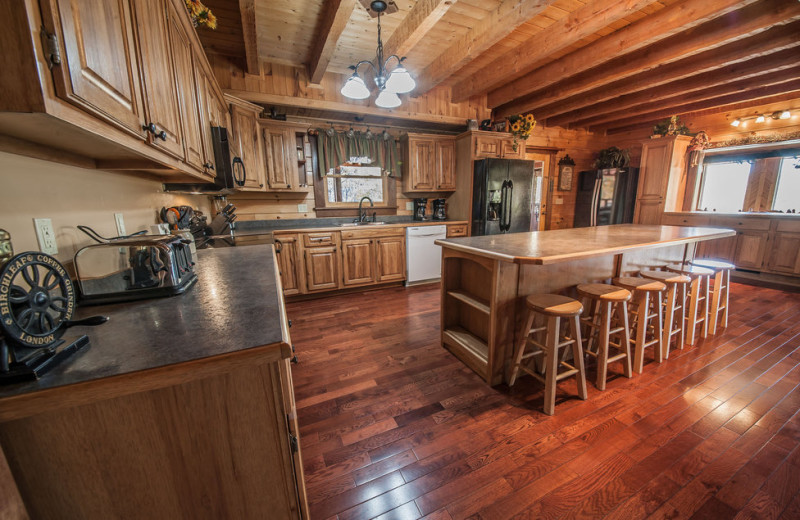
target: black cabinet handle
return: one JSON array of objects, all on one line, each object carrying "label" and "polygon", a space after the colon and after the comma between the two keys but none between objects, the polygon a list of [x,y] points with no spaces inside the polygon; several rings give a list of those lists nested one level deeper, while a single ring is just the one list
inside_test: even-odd
[{"label": "black cabinet handle", "polygon": [[167,134],[163,129],[160,133],[156,134],[156,137],[161,139],[162,141],[166,141],[167,139]]},{"label": "black cabinet handle", "polygon": [[156,134],[156,129],[157,131],[155,124],[152,122],[142,126],[142,129],[152,134]]},{"label": "black cabinet handle", "polygon": [[214,170],[214,167],[212,163],[208,162],[207,162],[203,164],[204,168],[212,170]]}]

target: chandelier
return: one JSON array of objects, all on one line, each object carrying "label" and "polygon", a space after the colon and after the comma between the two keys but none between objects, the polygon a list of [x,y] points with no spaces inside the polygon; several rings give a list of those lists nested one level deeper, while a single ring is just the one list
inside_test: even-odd
[{"label": "chandelier", "polygon": [[[387,9],[387,3],[382,0],[373,0],[370,5],[371,9],[378,13],[378,42],[376,60],[377,66],[370,61],[363,60],[349,67],[354,72],[347,80],[340,91],[343,96],[352,99],[365,99],[370,96],[370,92],[361,76],[357,72],[361,65],[368,64],[374,72],[374,82],[378,89],[378,94],[375,101],[376,106],[383,108],[394,108],[400,106],[401,102],[398,94],[408,93],[415,88],[416,84],[414,80],[402,64],[406,57],[401,58],[394,54],[384,60],[380,20],[381,13]],[[397,60],[397,64],[390,73],[386,68],[392,59]]]}]

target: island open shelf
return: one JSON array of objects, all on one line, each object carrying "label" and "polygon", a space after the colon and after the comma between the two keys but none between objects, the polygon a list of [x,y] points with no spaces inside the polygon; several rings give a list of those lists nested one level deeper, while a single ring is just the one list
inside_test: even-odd
[{"label": "island open shelf", "polygon": [[610,282],[612,277],[637,274],[640,270],[658,268],[670,263],[694,259],[696,242],[733,236],[736,232],[726,229],[697,228],[624,224],[612,226],[448,239],[435,241],[442,246],[441,322],[442,344],[492,386],[504,382],[524,308],[524,296],[536,293],[557,293],[575,296],[574,287],[579,283]]}]

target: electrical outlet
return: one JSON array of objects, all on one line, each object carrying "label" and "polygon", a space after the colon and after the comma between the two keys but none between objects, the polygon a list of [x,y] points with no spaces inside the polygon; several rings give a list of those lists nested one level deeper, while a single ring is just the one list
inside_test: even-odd
[{"label": "electrical outlet", "polygon": [[55,235],[51,219],[34,219],[34,223],[40,250],[44,253],[54,255],[58,253],[58,250]]},{"label": "electrical outlet", "polygon": [[413,211],[414,207],[414,203],[412,202],[406,202],[406,210],[408,210]]},{"label": "electrical outlet", "polygon": [[299,213],[304,213],[308,212],[308,205],[306,204],[298,204],[297,207]]},{"label": "electrical outlet", "polygon": [[124,219],[122,213],[114,213],[114,217],[117,231],[119,236],[123,236],[127,234],[125,228]]}]

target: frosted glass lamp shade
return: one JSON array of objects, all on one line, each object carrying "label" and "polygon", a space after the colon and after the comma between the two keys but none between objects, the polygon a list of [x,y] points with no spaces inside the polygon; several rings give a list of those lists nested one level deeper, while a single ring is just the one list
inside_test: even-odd
[{"label": "frosted glass lamp shade", "polygon": [[400,66],[393,70],[388,79],[385,86],[386,90],[399,94],[407,93],[414,89],[416,85],[415,81],[404,67]]},{"label": "frosted glass lamp shade", "polygon": [[365,99],[369,97],[370,93],[363,80],[354,73],[345,83],[340,91],[343,96],[352,99]]},{"label": "frosted glass lamp shade", "polygon": [[396,93],[388,91],[389,90],[382,90],[378,95],[375,102],[376,106],[383,108],[394,108],[400,106],[401,102],[400,98],[398,97]]}]

